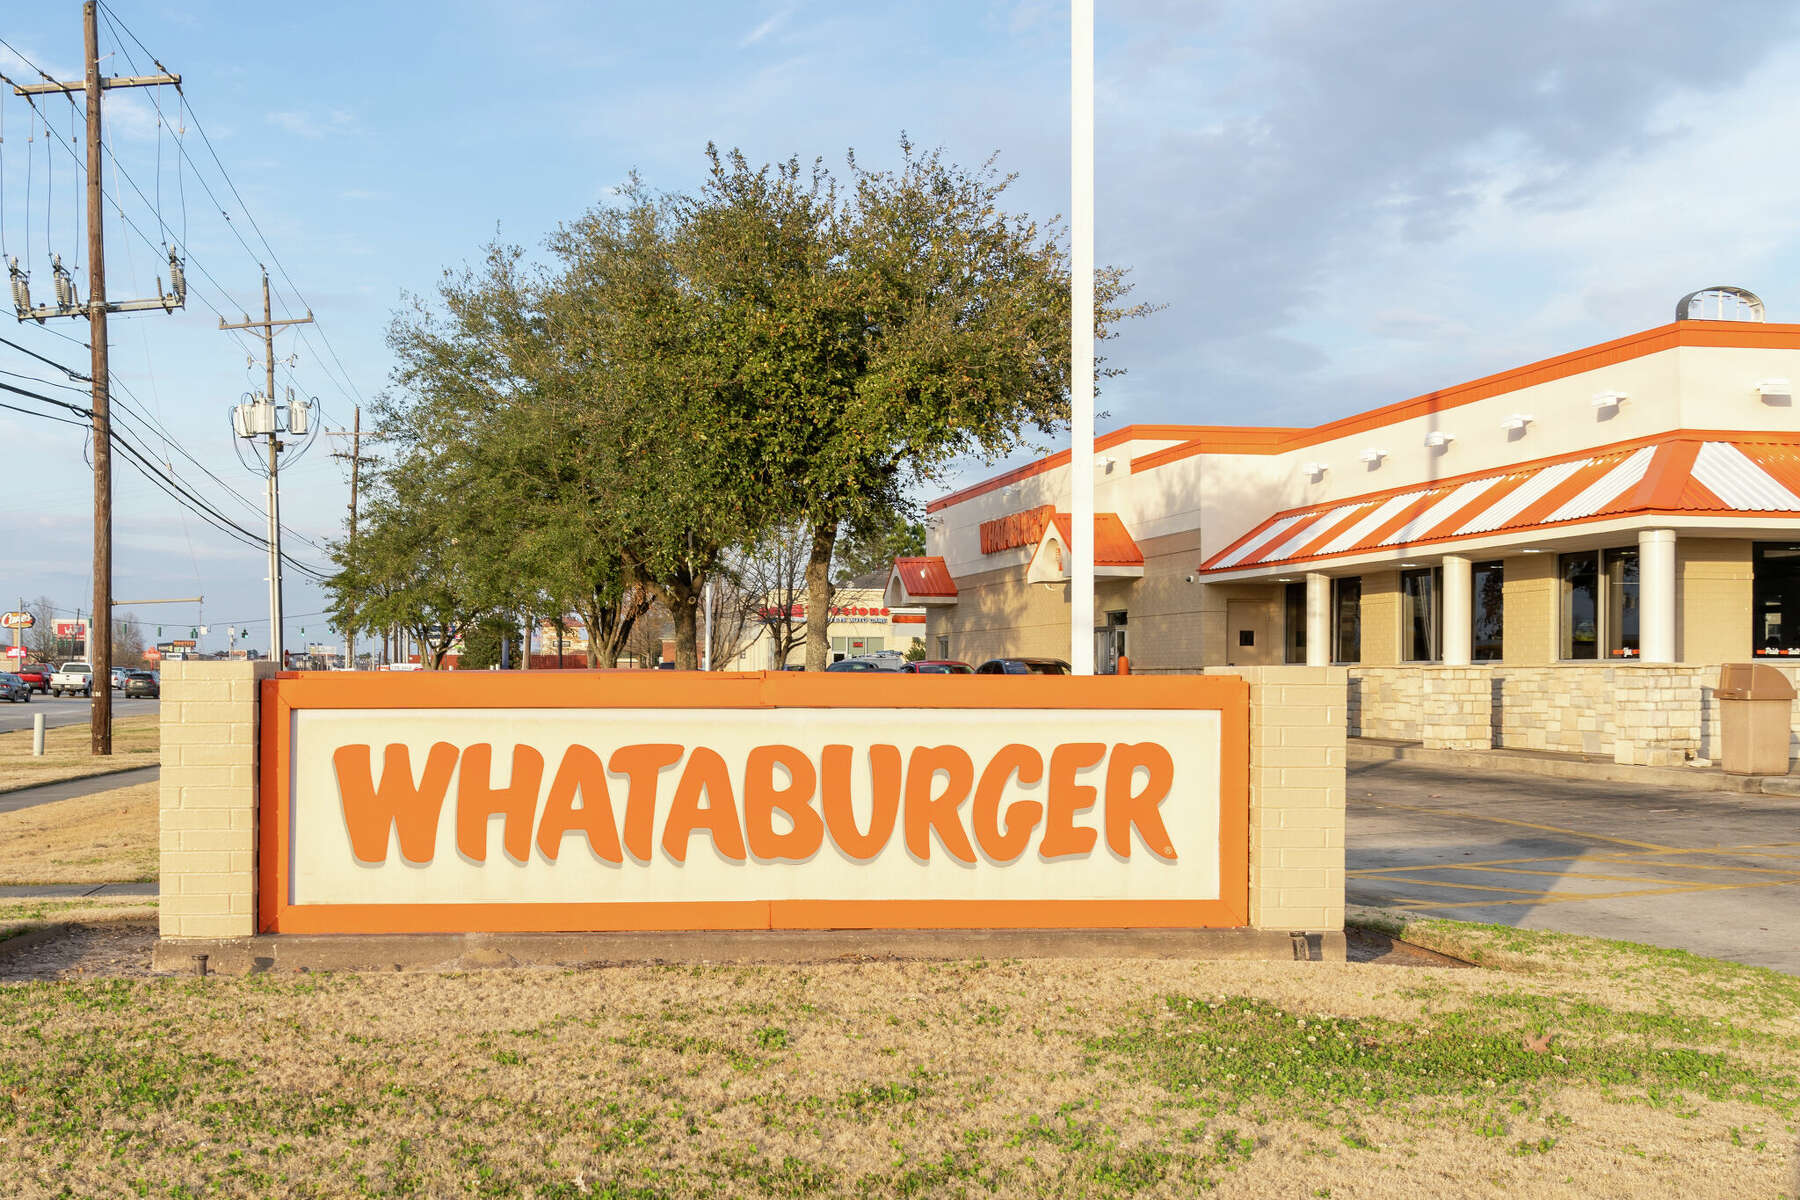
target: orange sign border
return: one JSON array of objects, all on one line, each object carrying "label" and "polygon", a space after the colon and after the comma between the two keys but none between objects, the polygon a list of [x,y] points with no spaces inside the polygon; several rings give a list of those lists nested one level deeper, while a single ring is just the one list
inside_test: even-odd
[{"label": "orange sign border", "polygon": [[[260,683],[257,928],[260,933],[309,934],[802,930],[853,929],[1236,928],[1249,924],[1249,686],[1239,676],[970,677],[769,672],[699,674],[641,671],[360,673],[286,672]],[[357,708],[792,708],[1206,709],[1221,713],[1219,895],[1217,900],[844,900],[543,902],[295,905],[290,903],[292,713],[299,710]]]}]

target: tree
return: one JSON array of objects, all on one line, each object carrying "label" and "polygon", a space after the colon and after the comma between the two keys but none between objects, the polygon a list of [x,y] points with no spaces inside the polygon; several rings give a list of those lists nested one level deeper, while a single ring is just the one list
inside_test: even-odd
[{"label": "tree", "polygon": [[805,596],[806,592],[805,568],[811,540],[803,524],[793,519],[775,526],[742,553],[736,567],[746,622],[761,631],[770,644],[771,665],[780,670],[792,652],[806,644]]},{"label": "tree", "polygon": [[[748,430],[769,487],[803,515],[810,537],[807,569],[808,669],[824,669],[829,657],[830,567],[841,531],[869,526],[880,513],[898,510],[905,486],[931,480],[955,457],[1002,455],[1019,445],[1027,426],[1050,432],[1067,419],[1069,387],[1069,266],[1057,233],[1001,208],[1011,177],[998,174],[990,161],[970,172],[902,140],[898,170],[866,171],[851,156],[846,194],[817,161],[805,172],[796,160],[753,168],[741,153],[710,150],[711,175],[691,209],[692,241],[702,249],[694,290],[710,307],[711,342],[736,366],[723,398],[728,428]],[[1148,310],[1122,307],[1124,272],[1109,267],[1096,273],[1096,336],[1105,339],[1116,321]]]},{"label": "tree", "polygon": [[54,625],[55,606],[49,597],[39,596],[23,608],[34,617],[34,624],[25,631],[24,643],[35,662],[51,662],[60,656]]},{"label": "tree", "polygon": [[707,578],[718,570],[728,549],[754,534],[776,502],[740,416],[726,404],[737,359],[719,339],[704,291],[697,283],[707,250],[692,234],[692,203],[682,197],[654,196],[634,180],[622,195],[622,205],[597,207],[552,237],[550,244],[561,265],[541,297],[546,325],[561,373],[554,392],[566,427],[578,438],[596,477],[605,480],[606,539],[618,550],[622,581],[644,583],[665,606],[673,623],[677,666],[697,667],[699,609]]}]

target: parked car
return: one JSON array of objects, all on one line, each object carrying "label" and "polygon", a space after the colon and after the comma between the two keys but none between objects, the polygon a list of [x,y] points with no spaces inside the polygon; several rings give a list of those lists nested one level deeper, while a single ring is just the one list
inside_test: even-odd
[{"label": "parked car", "polygon": [[1019,675],[1033,674],[1050,675],[1071,675],[1073,670],[1068,662],[1058,659],[1029,657],[1025,658],[1004,658],[988,660],[977,669],[976,673]]},{"label": "parked car", "polygon": [[81,661],[65,662],[57,672],[52,675],[50,682],[50,693],[55,696],[79,693],[85,696],[91,696],[93,683],[91,664]]},{"label": "parked car", "polygon": [[975,673],[974,668],[966,662],[951,660],[921,660],[907,663],[899,669],[905,673],[964,675]]},{"label": "parked car", "polygon": [[158,674],[147,671],[128,671],[122,684],[123,695],[127,698],[160,698],[160,686]]},{"label": "parked car", "polygon": [[18,675],[10,673],[0,673],[0,698],[10,702],[30,702],[33,690]]},{"label": "parked car", "polygon": [[902,658],[883,655],[871,655],[844,659],[827,666],[827,672],[897,672],[903,669],[905,664]]},{"label": "parked car", "polygon": [[54,672],[54,668],[48,664],[28,664],[15,673],[36,692],[48,693],[50,677]]}]

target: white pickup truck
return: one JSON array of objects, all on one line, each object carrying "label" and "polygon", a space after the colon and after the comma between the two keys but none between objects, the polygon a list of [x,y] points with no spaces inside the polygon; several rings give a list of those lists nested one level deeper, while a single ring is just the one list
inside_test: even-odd
[{"label": "white pickup truck", "polygon": [[53,696],[78,693],[87,696],[92,696],[92,669],[90,663],[77,661],[63,663],[59,670],[52,674],[49,681],[49,690]]}]

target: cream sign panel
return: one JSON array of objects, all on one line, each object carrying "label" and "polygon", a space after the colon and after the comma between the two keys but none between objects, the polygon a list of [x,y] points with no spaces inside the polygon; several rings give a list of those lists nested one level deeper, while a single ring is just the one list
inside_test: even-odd
[{"label": "cream sign panel", "polygon": [[844,708],[724,709],[508,709],[301,709],[291,713],[290,905],[337,904],[807,900],[1213,900],[1220,897],[1221,716],[1213,710]]}]

